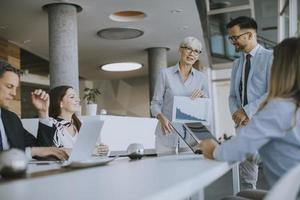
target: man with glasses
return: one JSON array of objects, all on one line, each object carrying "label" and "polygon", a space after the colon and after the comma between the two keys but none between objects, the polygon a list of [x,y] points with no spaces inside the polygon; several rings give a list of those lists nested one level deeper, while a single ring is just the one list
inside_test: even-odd
[{"label": "man with glasses", "polygon": [[[270,69],[272,62],[272,51],[266,49],[257,43],[257,24],[253,18],[242,16],[232,20],[232,21],[227,24],[229,39],[234,46],[236,52],[242,52],[242,56],[234,61],[231,77],[231,82],[229,100],[229,106],[232,117],[237,129],[237,134],[239,131],[239,127],[246,126],[248,122],[256,112],[261,102],[266,96]],[[258,168],[257,164],[249,159],[242,163],[240,165],[241,189],[255,189],[258,175]]]},{"label": "man with glasses", "polygon": [[[174,96],[188,96],[193,99],[203,97],[208,97],[208,85],[207,78],[205,74],[193,68],[193,66],[198,59],[202,49],[202,45],[199,40],[193,37],[187,37],[180,43],[178,51],[179,55],[179,62],[174,66],[162,69],[156,83],[153,97],[151,103],[151,112],[159,121],[156,131],[156,141],[155,139],[156,150],[158,154],[167,154],[176,152],[176,148],[180,151],[185,151],[190,149],[182,141],[180,144],[176,133],[173,132],[171,126],[170,121],[172,118],[173,102]],[[179,146],[183,148],[178,148]]]}]

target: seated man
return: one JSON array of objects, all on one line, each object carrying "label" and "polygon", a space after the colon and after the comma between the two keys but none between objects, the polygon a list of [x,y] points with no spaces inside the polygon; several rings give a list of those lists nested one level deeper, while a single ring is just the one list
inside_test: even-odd
[{"label": "seated man", "polygon": [[18,116],[14,113],[6,109],[7,108],[16,95],[16,90],[19,85],[20,77],[20,71],[4,61],[0,61],[0,125],[0,151],[7,150],[11,148],[15,148],[23,150],[26,150],[26,154],[28,158],[35,157],[44,157],[53,156],[61,160],[64,160],[68,158],[68,155],[65,150],[54,147],[33,147],[36,141],[35,137],[27,131],[24,128]]}]

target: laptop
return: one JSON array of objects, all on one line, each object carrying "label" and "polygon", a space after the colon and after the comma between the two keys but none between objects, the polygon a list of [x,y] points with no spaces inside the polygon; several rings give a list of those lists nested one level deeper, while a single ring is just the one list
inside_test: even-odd
[{"label": "laptop", "polygon": [[199,148],[199,141],[205,139],[212,139],[216,140],[215,138],[209,131],[205,126],[201,126],[201,128],[197,133],[197,137],[195,134],[186,124],[177,122],[171,122],[171,126],[175,131],[182,139],[192,151],[196,154],[200,154],[202,153],[200,149]]},{"label": "laptop", "polygon": [[81,127],[79,133],[76,143],[75,143],[72,151],[70,156],[68,160],[62,163],[62,167],[71,167],[71,168],[96,166],[101,165],[107,164],[109,162],[113,160],[113,159],[105,157],[96,156],[92,156],[96,143],[97,140],[100,135],[100,132],[103,126],[104,122],[104,121],[97,119],[84,119]]},{"label": "laptop", "polygon": [[211,139],[215,140],[218,144],[219,142],[217,140],[208,129],[207,127],[200,122],[196,122],[198,123],[185,123],[185,124],[194,134],[198,140]]},{"label": "laptop", "polygon": [[105,122],[101,120],[96,118],[87,118],[82,120],[82,123],[76,143],[74,145],[73,149],[69,158],[67,161],[59,161],[56,157],[52,156],[44,157],[35,157],[35,159],[29,161],[29,164],[45,165],[52,164],[62,164],[63,167],[85,167],[96,165],[105,164],[113,160],[106,157],[91,157],[94,150],[96,142],[99,136],[104,123]]}]

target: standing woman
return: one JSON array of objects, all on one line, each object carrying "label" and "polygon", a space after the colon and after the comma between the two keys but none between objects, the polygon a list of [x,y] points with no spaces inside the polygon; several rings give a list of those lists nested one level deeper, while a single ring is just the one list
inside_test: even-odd
[{"label": "standing woman", "polygon": [[[178,142],[177,133],[173,133],[171,128],[170,123],[172,117],[173,103],[174,96],[187,96],[193,99],[203,97],[208,97],[208,85],[207,78],[205,74],[193,68],[194,63],[197,61],[202,50],[202,45],[198,39],[193,37],[187,37],[181,42],[178,50],[180,58],[178,63],[174,66],[162,69],[158,78],[151,103],[151,114],[159,120],[159,125],[156,130],[156,150],[158,154],[169,153],[174,153]],[[185,144],[181,142],[180,146],[186,148]]]},{"label": "standing woman", "polygon": [[[72,149],[77,139],[81,124],[80,120],[78,118],[75,113],[80,111],[80,101],[74,89],[70,86],[59,86],[52,89],[51,90],[49,95],[44,91],[40,89],[36,90],[32,93],[32,101],[34,105],[38,111],[39,117],[39,125],[37,139],[37,145],[42,146],[52,146],[68,148]],[[97,154],[107,153],[108,147],[104,145],[99,145],[97,148]]]}]

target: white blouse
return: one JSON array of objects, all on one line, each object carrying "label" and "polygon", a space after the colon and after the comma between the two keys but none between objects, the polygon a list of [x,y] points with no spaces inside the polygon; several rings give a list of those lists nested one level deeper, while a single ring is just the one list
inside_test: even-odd
[{"label": "white blouse", "polygon": [[43,124],[47,126],[52,127],[54,126],[56,128],[55,133],[53,139],[53,141],[56,147],[73,148],[78,136],[78,132],[74,135],[71,134],[68,130],[67,124],[70,124],[70,122],[65,120],[59,121],[51,117],[47,117],[49,118],[40,118],[39,121]]}]

